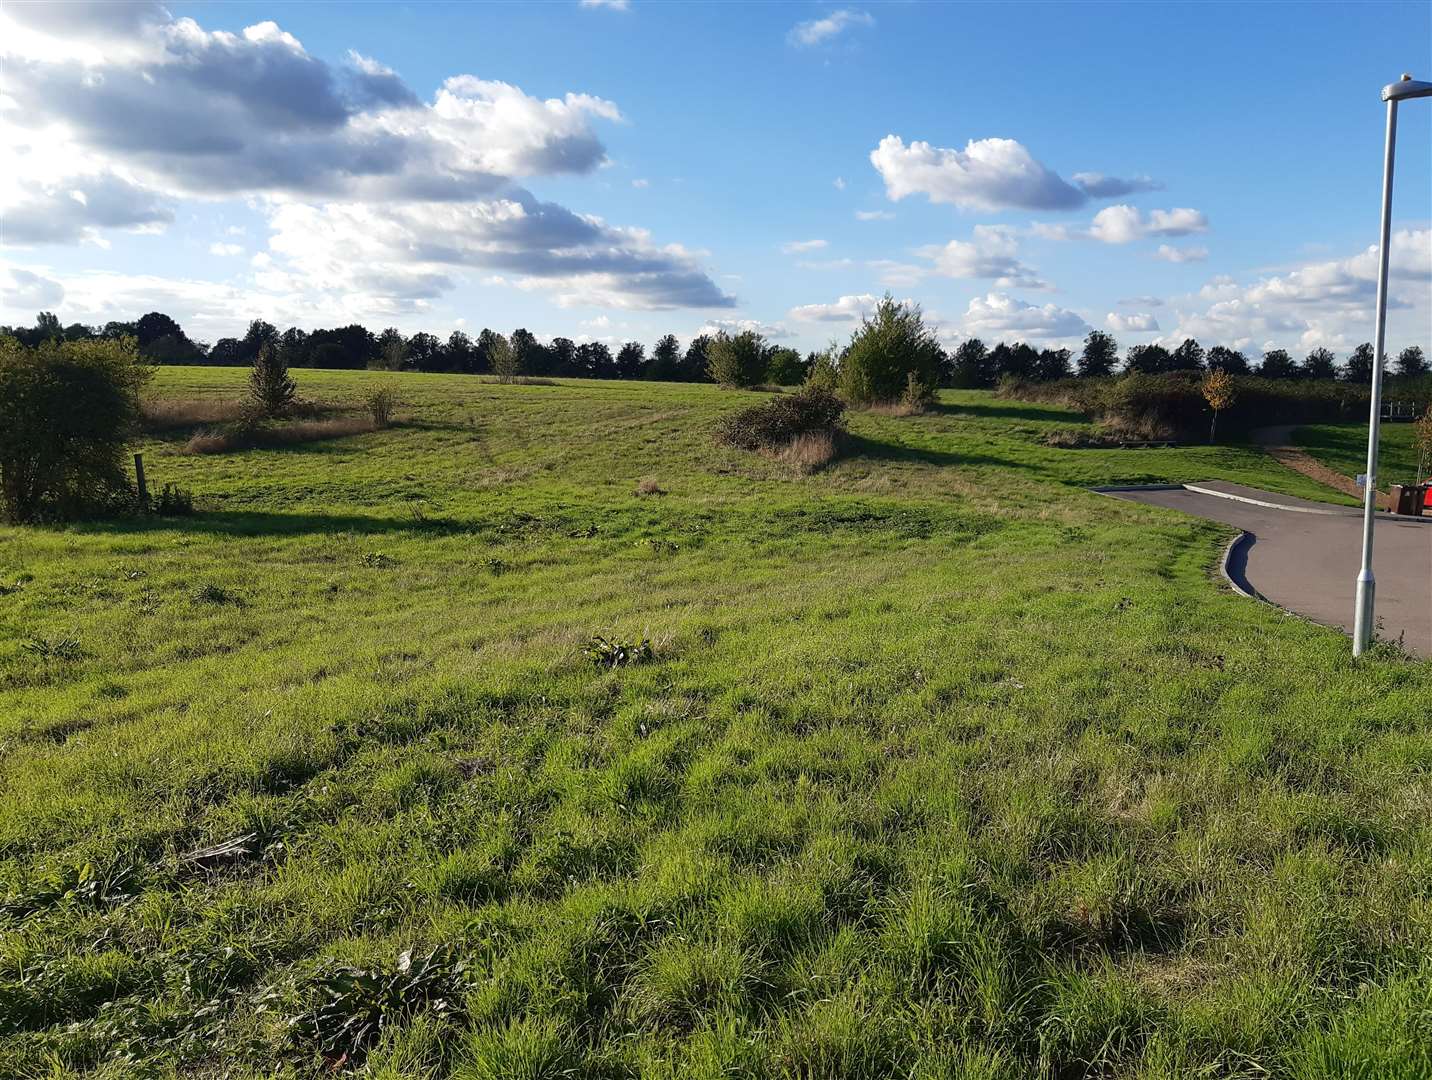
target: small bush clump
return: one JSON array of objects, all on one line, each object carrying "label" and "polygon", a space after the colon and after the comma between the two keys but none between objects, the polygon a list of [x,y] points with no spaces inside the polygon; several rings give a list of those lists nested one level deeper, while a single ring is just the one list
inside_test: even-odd
[{"label": "small bush clump", "polygon": [[391,421],[392,415],[398,404],[396,387],[392,383],[384,382],[376,385],[368,390],[364,397],[364,405],[377,428],[386,428]]},{"label": "small bush clump", "polygon": [[284,415],[294,403],[296,386],[280,351],[265,343],[259,350],[253,362],[249,380],[249,395],[256,409],[264,416],[275,417]]},{"label": "small bush clump", "polygon": [[781,451],[798,438],[809,435],[826,435],[834,443],[843,430],[841,423],[846,404],[835,393],[819,387],[808,386],[795,393],[773,397],[770,401],[741,410],[722,419],[716,432],[718,442],[738,449]]},{"label": "small bush clump", "polygon": [[653,656],[652,644],[647,638],[637,642],[624,642],[596,635],[583,648],[583,655],[596,666],[604,668],[615,668],[650,660]]},{"label": "small bush clump", "polygon": [[161,516],[191,516],[194,512],[193,496],[190,492],[173,483],[165,483],[153,506],[153,512]]},{"label": "small bush clump", "polygon": [[640,480],[636,488],[636,494],[644,496],[662,495],[666,494],[666,490],[660,486],[659,482],[654,478],[648,477]]}]

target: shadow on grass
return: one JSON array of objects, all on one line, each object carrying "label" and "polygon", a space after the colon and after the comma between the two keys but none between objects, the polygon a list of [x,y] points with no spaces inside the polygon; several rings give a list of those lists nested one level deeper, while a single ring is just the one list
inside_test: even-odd
[{"label": "shadow on grass", "polygon": [[64,528],[66,532],[84,535],[137,536],[149,533],[181,532],[189,535],[200,534],[253,537],[351,533],[378,535],[401,533],[435,536],[458,535],[482,530],[487,523],[480,521],[457,521],[440,518],[387,517],[347,513],[333,514],[277,513],[257,511],[201,511],[190,517],[129,517],[70,524]]},{"label": "shadow on grass", "polygon": [[938,402],[931,408],[934,412],[944,415],[966,414],[981,418],[1014,419],[1043,422],[1086,423],[1090,421],[1086,415],[1076,410],[1053,407],[1030,403],[1010,402],[1005,404],[955,403]]}]

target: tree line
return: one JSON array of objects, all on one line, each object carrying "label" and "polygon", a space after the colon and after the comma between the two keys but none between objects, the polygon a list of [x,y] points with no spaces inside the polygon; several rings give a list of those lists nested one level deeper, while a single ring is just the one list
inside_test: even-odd
[{"label": "tree line", "polygon": [[[261,319],[251,321],[243,338],[225,337],[210,345],[192,340],[173,317],[153,311],[133,322],[110,321],[102,326],[63,325],[53,313],[41,312],[34,327],[0,327],[0,336],[11,336],[32,347],[44,341],[135,338],[141,356],[151,362],[250,366],[267,345],[289,368],[371,368],[405,371],[697,382],[728,381],[712,373],[712,345],[739,341],[744,383],[799,384],[823,364],[840,364],[849,346],[803,355],[753,332],[696,336],[684,349],[674,334],[662,335],[649,354],[643,342],[629,341],[618,347],[557,337],[545,343],[523,327],[506,336],[486,328],[474,336],[456,329],[445,340],[424,331],[408,336],[391,327],[376,334],[359,324],[309,331],[294,327],[282,330]],[[1284,349],[1265,350],[1256,363],[1239,350],[1217,345],[1206,349],[1191,337],[1172,349],[1160,344],[1130,346],[1122,356],[1113,335],[1095,329],[1087,335],[1081,351],[1036,347],[1024,342],[988,344],[974,337],[947,351],[933,344],[932,358],[939,385],[962,388],[994,387],[1004,377],[1037,382],[1076,377],[1103,377],[1126,371],[1150,374],[1218,371],[1276,379],[1339,379],[1353,383],[1370,383],[1373,371],[1373,345],[1360,343],[1340,366],[1332,350],[1314,347],[1300,362]],[[1413,377],[1429,374],[1429,364],[1421,346],[1407,346],[1388,364],[1391,374]]]}]

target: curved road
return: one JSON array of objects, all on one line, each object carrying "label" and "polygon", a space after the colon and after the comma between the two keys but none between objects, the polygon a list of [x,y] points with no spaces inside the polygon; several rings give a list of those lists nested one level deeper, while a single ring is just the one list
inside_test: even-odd
[{"label": "curved road", "polygon": [[[1245,589],[1317,622],[1351,632],[1361,548],[1361,511],[1288,497],[1227,483],[1213,481],[1181,489],[1108,491],[1116,497],[1177,510],[1233,526],[1251,534],[1251,542],[1240,545],[1228,567],[1231,576]],[[1376,613],[1381,623],[1379,637],[1395,640],[1401,635],[1406,649],[1422,657],[1432,657],[1432,518],[1417,520],[1378,514],[1374,534],[1374,568],[1377,580]],[[1277,506],[1254,504],[1248,498]]]}]

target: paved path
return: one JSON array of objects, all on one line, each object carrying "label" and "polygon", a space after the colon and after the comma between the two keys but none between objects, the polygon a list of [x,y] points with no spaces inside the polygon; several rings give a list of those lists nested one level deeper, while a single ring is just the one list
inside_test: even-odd
[{"label": "paved path", "polygon": [[[1217,481],[1193,485],[1203,492],[1185,489],[1110,491],[1116,497],[1175,509],[1237,527],[1252,535],[1252,542],[1241,545],[1229,567],[1230,575],[1244,588],[1315,621],[1351,632],[1361,545],[1361,511],[1302,500]],[[1400,520],[1379,513],[1374,532],[1374,567],[1377,578],[1376,612],[1382,623],[1380,636],[1396,640],[1401,635],[1408,650],[1432,659],[1432,517],[1422,521]],[[1275,508],[1240,500],[1252,498],[1279,505]]]}]

